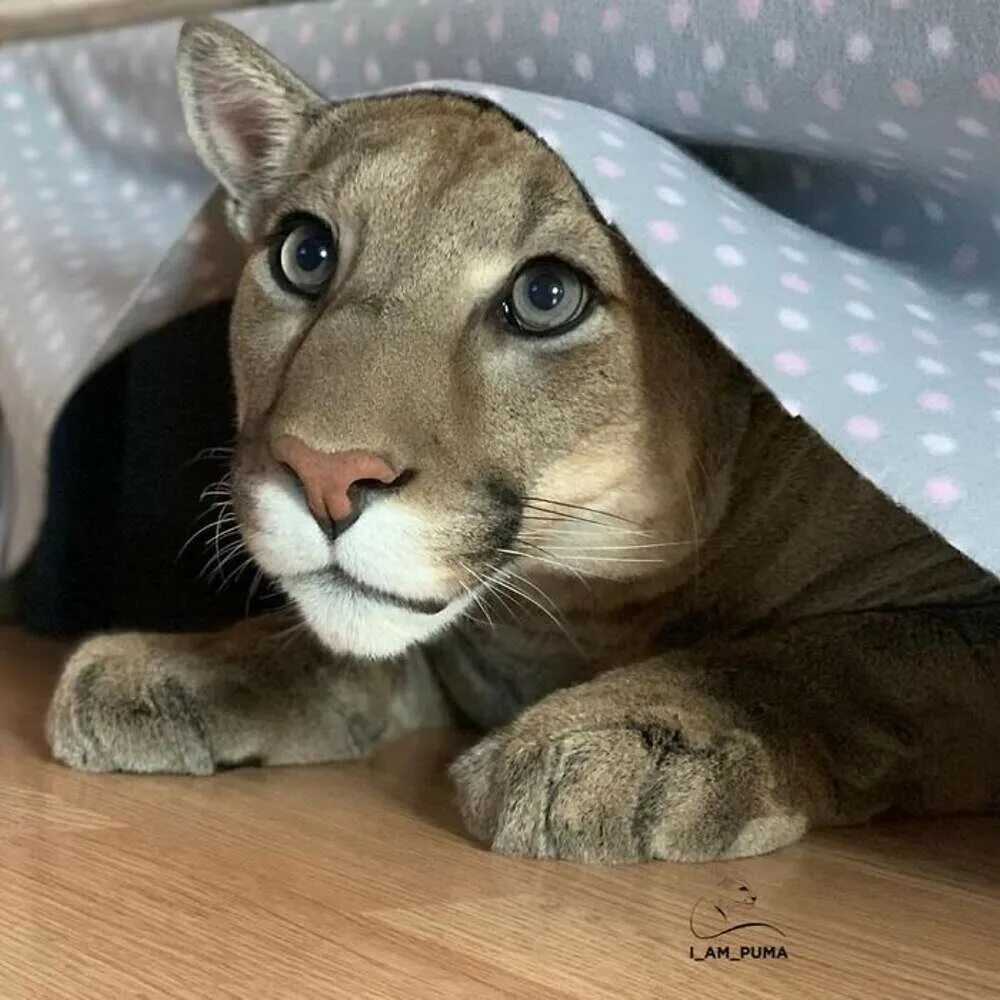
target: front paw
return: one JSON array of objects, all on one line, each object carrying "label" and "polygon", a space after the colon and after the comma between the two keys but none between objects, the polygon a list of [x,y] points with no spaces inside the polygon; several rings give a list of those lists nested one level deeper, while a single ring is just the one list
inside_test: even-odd
[{"label": "front paw", "polygon": [[52,698],[47,721],[47,734],[54,757],[69,766],[92,771],[162,772],[205,775],[216,770],[203,711],[185,683],[171,669],[156,645],[159,636],[125,635],[99,637],[84,643],[68,661]]},{"label": "front paw", "polygon": [[518,723],[491,735],[460,757],[452,767],[462,815],[470,832],[500,853],[607,863],[618,863],[654,859],[697,861],[764,853],[797,839],[806,827],[803,819],[777,807],[769,793],[766,759],[754,745],[735,737],[712,747],[690,745],[680,733],[666,725],[627,723],[618,726],[564,731],[542,736],[520,732]]}]

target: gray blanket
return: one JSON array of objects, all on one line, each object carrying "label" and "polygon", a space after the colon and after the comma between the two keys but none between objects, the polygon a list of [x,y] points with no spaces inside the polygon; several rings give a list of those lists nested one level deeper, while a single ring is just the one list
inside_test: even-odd
[{"label": "gray blanket", "polygon": [[[256,37],[332,97],[412,84],[469,90],[507,108],[557,151],[662,282],[773,390],[789,411],[809,421],[861,472],[987,568],[1000,570],[1000,356],[1000,18],[987,0],[505,0],[330,0],[233,14],[230,20]],[[47,438],[63,403],[88,372],[122,345],[187,308],[229,294],[240,259],[209,203],[212,185],[183,134],[172,63],[178,25],[174,22],[0,49],[0,396],[4,425],[1,507],[4,570],[13,571],[29,553],[42,521]]]}]

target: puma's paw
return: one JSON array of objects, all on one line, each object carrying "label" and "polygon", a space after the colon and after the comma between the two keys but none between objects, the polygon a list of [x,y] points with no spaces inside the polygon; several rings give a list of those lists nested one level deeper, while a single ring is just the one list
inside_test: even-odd
[{"label": "puma's paw", "polygon": [[169,658],[157,644],[163,637],[125,634],[98,637],[84,643],[68,661],[55,691],[48,714],[47,735],[54,757],[72,767],[94,771],[162,772],[210,775],[215,768],[205,717],[201,706],[177,673],[171,671]]},{"label": "puma's paw", "polygon": [[616,726],[539,734],[535,725],[531,736],[521,733],[517,722],[466,751],[452,767],[461,813],[471,833],[500,853],[610,863],[657,859],[693,861],[753,855],[772,850],[797,839],[805,829],[804,818],[776,808],[770,795],[765,756],[753,742],[735,737],[712,748],[690,746],[681,734],[669,727],[632,722]]}]

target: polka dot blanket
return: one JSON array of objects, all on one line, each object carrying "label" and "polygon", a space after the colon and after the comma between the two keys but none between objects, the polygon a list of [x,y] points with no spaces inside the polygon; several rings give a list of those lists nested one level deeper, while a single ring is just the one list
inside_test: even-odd
[{"label": "polka dot blanket", "polygon": [[[229,17],[331,97],[416,85],[473,92],[507,109],[557,151],[654,273],[779,397],[790,412],[809,422],[862,473],[984,566],[1000,568],[1000,274],[1000,22],[990,2],[939,0],[319,0],[312,3],[245,11]],[[42,524],[48,435],[63,403],[85,376],[124,344],[185,309],[230,293],[240,255],[225,235],[211,197],[213,186],[183,132],[172,66],[178,23],[170,22],[0,49],[0,396],[4,425],[2,508],[5,568],[13,571],[27,556]]]}]

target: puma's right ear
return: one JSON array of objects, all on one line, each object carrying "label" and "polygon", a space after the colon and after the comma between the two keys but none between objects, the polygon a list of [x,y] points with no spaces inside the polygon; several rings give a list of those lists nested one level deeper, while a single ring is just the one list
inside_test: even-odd
[{"label": "puma's right ear", "polygon": [[179,90],[188,132],[203,162],[241,206],[247,207],[272,193],[285,177],[290,154],[308,126],[309,116],[327,102],[249,37],[218,20],[187,22],[181,30],[177,56]]}]

